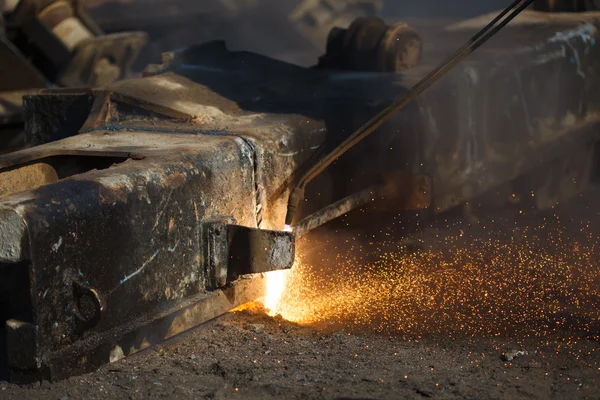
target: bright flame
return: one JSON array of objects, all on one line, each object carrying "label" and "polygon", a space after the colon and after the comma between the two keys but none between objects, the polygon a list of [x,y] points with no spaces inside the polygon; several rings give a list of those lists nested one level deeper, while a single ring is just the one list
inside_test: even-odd
[{"label": "bright flame", "polygon": [[284,292],[289,275],[290,270],[269,271],[266,275],[266,293],[264,299],[263,304],[269,315],[273,316],[278,314],[280,302]]}]

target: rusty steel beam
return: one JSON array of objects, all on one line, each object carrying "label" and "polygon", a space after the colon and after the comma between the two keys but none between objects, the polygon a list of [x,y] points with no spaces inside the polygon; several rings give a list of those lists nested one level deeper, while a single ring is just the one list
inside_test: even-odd
[{"label": "rusty steel beam", "polygon": [[[257,299],[248,292],[239,293],[241,276],[292,267],[295,243],[291,234],[257,229],[254,156],[252,146],[237,136],[207,136],[200,140],[191,134],[115,133],[102,129],[0,157],[0,164],[9,178],[0,177],[0,183],[10,187],[10,175],[20,173],[33,187],[4,197],[0,201],[0,272],[3,281],[13,281],[3,294],[2,310],[6,323],[8,362],[14,380],[55,379],[88,370],[117,356],[106,355],[118,345],[126,356],[144,343],[153,343],[228,310],[242,301]],[[59,180],[42,186],[34,179],[41,163],[51,166]],[[169,326],[166,332],[159,330],[153,340],[141,340],[138,334]],[[236,297],[235,301],[210,303],[220,292]],[[171,327],[171,321],[179,321],[182,308],[188,310],[176,327]],[[132,336],[142,341],[137,345],[127,342]]]},{"label": "rusty steel beam", "polygon": [[114,362],[157,344],[219,316],[243,304],[260,298],[265,295],[265,290],[267,277],[263,274],[247,275],[226,287],[191,297],[173,307],[163,309],[153,315],[136,318],[112,331],[91,336],[86,340],[62,349],[39,361],[36,343],[37,328],[34,324],[12,319],[6,322],[7,356],[8,365],[11,369],[11,380],[15,382],[30,382],[41,378],[45,379],[58,380],[91,371],[105,364]]}]

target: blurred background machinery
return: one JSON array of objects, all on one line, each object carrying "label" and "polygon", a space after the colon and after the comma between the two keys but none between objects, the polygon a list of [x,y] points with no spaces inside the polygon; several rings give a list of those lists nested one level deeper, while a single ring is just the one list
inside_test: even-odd
[{"label": "blurred background machinery", "polygon": [[356,17],[368,17],[378,15],[382,10],[383,0],[293,0],[289,1],[271,0],[209,0],[198,2],[187,0],[134,0],[118,1],[94,0],[90,3],[90,13],[105,32],[118,32],[128,30],[142,30],[150,35],[150,44],[143,52],[138,62],[139,69],[143,69],[146,64],[158,61],[162,52],[214,39],[225,40],[230,48],[254,51],[298,64],[309,65],[322,51],[329,32],[334,26],[348,26]]},{"label": "blurred background machinery", "polygon": [[0,2],[1,17],[0,30],[0,117],[1,151],[9,150],[22,144],[22,128],[23,122],[22,95],[49,87],[95,87],[105,85],[129,75],[133,63],[148,38],[144,32],[133,32],[105,34],[93,21],[85,10],[85,2],[78,0],[6,0]]}]

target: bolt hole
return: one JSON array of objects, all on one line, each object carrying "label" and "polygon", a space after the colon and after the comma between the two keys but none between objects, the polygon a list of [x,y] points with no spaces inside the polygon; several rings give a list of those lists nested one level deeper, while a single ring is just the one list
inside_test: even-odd
[{"label": "bolt hole", "polygon": [[76,304],[78,317],[85,322],[90,322],[96,318],[99,311],[97,302],[95,298],[92,293],[82,293],[77,299]]}]

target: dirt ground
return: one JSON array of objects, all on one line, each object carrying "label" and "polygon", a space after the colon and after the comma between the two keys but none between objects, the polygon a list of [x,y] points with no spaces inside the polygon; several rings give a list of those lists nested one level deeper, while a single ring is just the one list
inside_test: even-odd
[{"label": "dirt ground", "polygon": [[[395,334],[370,327],[365,321],[344,326],[343,319],[333,324],[304,326],[275,317],[270,317],[256,308],[227,314],[173,340],[102,368],[97,372],[55,383],[44,383],[21,387],[0,381],[0,399],[140,399],[144,398],[253,399],[285,398],[296,399],[413,399],[425,398],[448,399],[571,399],[600,399],[600,353],[598,340],[597,281],[593,276],[590,289],[584,294],[569,292],[565,295],[585,310],[594,308],[583,325],[559,323],[568,319],[558,319],[553,327],[540,336],[528,329],[513,333],[506,331],[497,335],[479,334],[476,328],[477,320],[465,317],[461,322],[464,329],[445,333],[443,324],[457,320],[450,311],[444,314],[447,320],[437,323],[436,316],[414,320],[422,332]],[[596,205],[600,190],[596,190],[557,212],[577,226],[585,225],[586,229],[573,229],[566,239],[581,242],[580,236],[595,240],[600,221]],[[514,313],[519,307],[528,312],[535,311],[539,300],[525,292],[524,300],[502,303]],[[469,240],[469,231],[478,236],[477,228],[453,223],[451,228],[461,230],[460,237]],[[413,313],[393,314],[414,317],[432,310],[415,302]],[[505,295],[510,298],[537,286],[525,286],[516,291],[507,286]],[[362,313],[385,313],[385,304],[363,309]],[[507,278],[526,272],[522,266],[513,270],[506,265]],[[595,259],[597,248],[592,246],[587,263]],[[390,302],[389,307],[408,307],[402,302]],[[587,271],[598,266],[589,264],[582,267]],[[503,318],[498,324],[510,323],[510,318]],[[566,276],[575,275],[574,270],[569,270]],[[478,301],[488,297],[469,297]],[[542,298],[541,307],[550,300]],[[493,281],[490,290],[501,281]],[[502,273],[493,279],[503,280]],[[331,307],[338,306],[333,297]],[[328,311],[325,303],[320,312]],[[369,298],[360,300],[368,305]],[[546,275],[535,276],[543,280]]]},{"label": "dirt ground", "polygon": [[[119,398],[140,399],[147,398],[266,399],[270,398],[315,399],[349,398],[356,399],[438,398],[553,399],[598,398],[600,394],[600,356],[597,342],[585,340],[568,343],[559,335],[542,344],[535,340],[428,337],[412,340],[373,334],[350,335],[343,332],[324,333],[259,314],[242,312],[228,314],[180,338],[176,341],[103,368],[95,373],[52,384],[46,383],[29,387],[19,387],[0,382],[0,397],[10,399],[115,399]],[[501,359],[502,351],[523,350],[530,352],[509,362]]]}]

